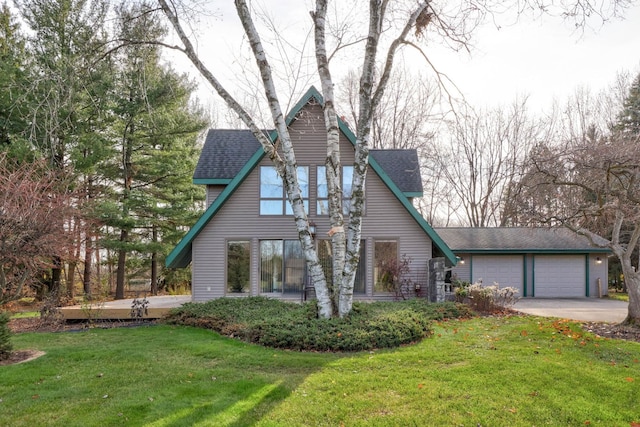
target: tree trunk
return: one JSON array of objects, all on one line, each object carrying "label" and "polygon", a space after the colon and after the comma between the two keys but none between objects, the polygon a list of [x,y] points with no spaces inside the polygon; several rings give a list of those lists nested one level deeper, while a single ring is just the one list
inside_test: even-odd
[{"label": "tree trunk", "polygon": [[[158,294],[158,271],[157,252],[154,251],[151,255],[151,292],[154,296]],[[152,240],[155,244],[158,239],[158,233],[156,225],[152,225]]]},{"label": "tree trunk", "polygon": [[59,293],[61,281],[62,274],[61,263],[61,259],[57,256],[53,256],[53,266],[51,270],[51,280],[49,286],[49,291],[51,294],[55,294]]},{"label": "tree trunk", "polygon": [[[116,290],[115,299],[125,299],[124,287],[125,289],[125,271],[127,250],[121,248],[118,252],[118,257],[116,277]],[[127,242],[128,236],[128,230],[121,230],[120,238],[120,242],[124,243]]]},{"label": "tree trunk", "polygon": [[629,258],[625,259],[621,259],[621,263],[624,276],[625,286],[626,284],[629,299],[628,312],[627,316],[623,323],[624,324],[636,326],[640,326],[640,273],[632,266]]},{"label": "tree trunk", "polygon": [[83,276],[83,292],[86,299],[91,299],[91,277],[93,249],[93,240],[91,236],[87,236],[85,247],[84,265]]},{"label": "tree trunk", "polygon": [[67,296],[68,298],[73,299],[75,295],[74,288],[74,276],[76,271],[77,265],[77,261],[73,261],[68,263],[66,290]]}]

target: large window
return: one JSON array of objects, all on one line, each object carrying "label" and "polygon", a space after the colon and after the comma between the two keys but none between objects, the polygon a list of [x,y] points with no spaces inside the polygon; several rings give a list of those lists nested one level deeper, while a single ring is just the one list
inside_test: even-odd
[{"label": "large window", "polygon": [[[332,284],[332,255],[331,240],[318,240],[318,256],[327,280],[328,285]],[[365,261],[365,242],[363,239],[360,246],[360,262],[359,262],[354,283],[354,294],[366,294],[365,278],[366,274]]]},{"label": "large window", "polygon": [[[262,166],[260,169],[260,215],[293,215],[292,209],[287,197],[282,180],[273,166]],[[299,166],[297,169],[298,179],[303,199],[305,210],[308,214],[309,196],[309,168],[305,166]]]},{"label": "large window", "polygon": [[247,293],[250,289],[250,241],[227,241],[227,293]]},{"label": "large window", "polygon": [[391,292],[394,284],[398,258],[398,243],[394,240],[375,240],[374,255],[374,292]]},{"label": "large window", "polygon": [[302,292],[306,277],[306,269],[305,262],[300,242],[297,240],[262,240],[260,243],[260,279],[261,293],[298,293]]},{"label": "large window", "polygon": [[[326,166],[317,166],[317,215],[328,215],[329,213],[328,188],[326,176]],[[343,211],[345,215],[349,212],[349,208],[352,189],[353,170],[353,166],[343,166],[342,171]]]}]

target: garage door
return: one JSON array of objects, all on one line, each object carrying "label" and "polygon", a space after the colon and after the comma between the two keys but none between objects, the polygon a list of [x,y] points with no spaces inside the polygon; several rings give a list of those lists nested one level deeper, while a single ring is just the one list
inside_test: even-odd
[{"label": "garage door", "polygon": [[500,287],[513,287],[519,290],[519,295],[522,295],[523,289],[523,255],[500,255],[482,256],[474,255],[472,259],[472,282],[482,279],[484,285],[493,285],[494,281],[498,283]]},{"label": "garage door", "polygon": [[535,257],[534,278],[534,287],[535,297],[584,297],[586,293],[586,286],[585,257],[582,255],[548,255],[542,256],[540,255]]}]

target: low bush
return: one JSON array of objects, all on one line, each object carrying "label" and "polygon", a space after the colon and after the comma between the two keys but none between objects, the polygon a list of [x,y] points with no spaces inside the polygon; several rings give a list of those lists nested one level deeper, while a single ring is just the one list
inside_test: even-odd
[{"label": "low bush", "polygon": [[518,289],[511,287],[506,287],[500,288],[497,282],[490,286],[485,286],[481,283],[466,284],[456,287],[455,293],[457,301],[467,304],[474,310],[481,312],[492,312],[507,308],[511,308],[517,301],[518,297]]},{"label": "low bush", "polygon": [[388,302],[362,303],[356,302],[350,315],[345,318],[319,319],[315,302],[297,304],[259,297],[243,298],[224,298],[201,303],[190,303],[174,310],[164,319],[169,323],[195,326],[214,330],[224,335],[269,347],[305,351],[359,351],[393,347],[416,342],[430,335],[430,321],[448,318],[470,317],[470,311],[466,306],[454,303],[432,304],[419,300]]}]

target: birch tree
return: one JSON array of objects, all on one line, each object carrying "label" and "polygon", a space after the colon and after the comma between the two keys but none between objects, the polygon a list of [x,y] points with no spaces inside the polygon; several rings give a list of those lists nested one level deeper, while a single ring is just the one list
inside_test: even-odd
[{"label": "birch tree", "polygon": [[[346,316],[351,310],[355,273],[358,262],[365,186],[374,112],[379,105],[389,81],[397,53],[402,48],[424,46],[427,37],[457,48],[465,47],[473,30],[489,10],[489,2],[463,1],[453,4],[430,1],[410,1],[368,0],[366,9],[367,20],[362,31],[352,39],[362,41],[351,45],[357,47],[356,56],[360,61],[355,157],[350,206],[347,219],[342,215],[341,162],[338,146],[339,133],[336,112],[333,78],[330,68],[331,59],[338,49],[345,47],[341,39],[333,40],[331,46],[327,39],[328,12],[330,5],[329,0],[317,0],[311,14],[317,72],[324,100],[324,113],[327,136],[327,150],[326,165],[331,227],[329,233],[333,250],[333,274],[332,287],[328,286],[313,245],[296,172],[296,157],[287,128],[270,61],[254,20],[255,16],[246,0],[234,0],[235,8],[256,62],[268,107],[277,133],[277,145],[264,135],[255,120],[199,57],[184,27],[184,11],[188,9],[175,0],[158,0],[160,7],[170,22],[181,42],[181,46],[173,46],[185,54],[217,93],[253,133],[282,179],[294,216],[295,224],[318,300],[319,313],[321,317]],[[565,7],[562,12],[580,22],[587,13],[601,13],[589,2],[576,2]],[[520,3],[514,2],[513,6],[522,7]],[[537,1],[535,6],[545,10]]]}]

